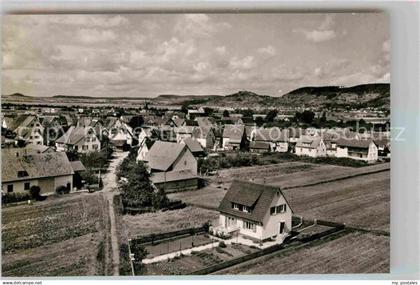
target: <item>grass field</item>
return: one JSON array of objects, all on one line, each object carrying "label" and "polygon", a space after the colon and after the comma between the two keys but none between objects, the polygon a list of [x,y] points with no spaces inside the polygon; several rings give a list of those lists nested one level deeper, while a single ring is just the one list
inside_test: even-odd
[{"label": "grass field", "polygon": [[31,205],[18,206],[2,209],[2,276],[67,276],[104,275],[106,270],[106,260],[109,256],[107,248],[107,239],[108,219],[106,202],[100,194],[79,194],[58,198],[53,198]]},{"label": "grass field", "polygon": [[220,272],[214,274],[319,274],[360,273],[385,273],[389,272],[390,264],[390,254],[389,237],[363,233],[353,232],[336,239],[315,245],[310,245],[285,253],[280,253],[256,259]]},{"label": "grass field", "polygon": [[129,238],[136,238],[134,237],[149,235],[153,233],[155,234],[174,231],[194,227],[200,227],[206,222],[218,219],[218,212],[195,207],[186,207],[186,208],[177,210],[162,212],[149,213],[137,215],[124,215],[123,220],[127,229]]}]

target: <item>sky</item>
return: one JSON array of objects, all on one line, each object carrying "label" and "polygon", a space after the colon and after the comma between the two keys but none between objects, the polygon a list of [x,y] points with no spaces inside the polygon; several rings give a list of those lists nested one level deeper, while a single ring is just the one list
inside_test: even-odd
[{"label": "sky", "polygon": [[389,24],[387,15],[380,13],[361,13],[307,14],[160,14],[56,15],[8,15],[3,17],[2,28],[2,94],[11,94],[17,92],[32,96],[73,95],[77,96],[130,97],[154,97],[160,94],[199,95],[226,95],[242,90],[252,91],[263,95],[280,96],[299,87],[333,85],[350,86],[367,83],[390,82],[390,55]]}]

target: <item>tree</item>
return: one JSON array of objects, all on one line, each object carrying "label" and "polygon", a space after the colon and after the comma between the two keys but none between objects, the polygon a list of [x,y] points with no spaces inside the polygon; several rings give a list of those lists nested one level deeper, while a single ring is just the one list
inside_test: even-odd
[{"label": "tree", "polygon": [[321,115],[320,121],[321,123],[325,123],[327,121],[326,116],[326,112],[322,112],[322,117]]},{"label": "tree", "polygon": [[183,104],[181,107],[181,112],[185,113],[186,115],[188,112],[188,104]]},{"label": "tree", "polygon": [[230,115],[228,110],[224,110],[223,113],[223,117],[229,117]]},{"label": "tree", "polygon": [[32,199],[39,200],[40,196],[40,194],[41,190],[39,186],[35,185],[34,185],[30,187],[30,196]]},{"label": "tree", "polygon": [[258,127],[259,127],[263,126],[264,122],[264,119],[262,117],[258,116],[257,118],[256,116],[255,122]]},{"label": "tree", "polygon": [[73,149],[71,150],[66,151],[66,154],[70,162],[71,161],[75,161],[79,160],[79,156],[77,151]]},{"label": "tree", "polygon": [[301,114],[301,121],[307,124],[311,124],[312,123],[315,116],[315,113],[311,111],[307,110],[306,110],[302,113]]},{"label": "tree", "polygon": [[267,114],[265,118],[266,122],[273,122],[276,117],[278,113],[278,111],[276,110],[270,110]]},{"label": "tree", "polygon": [[135,116],[133,116],[130,120],[128,124],[132,129],[135,129],[140,127],[143,126],[144,122],[144,120],[143,116],[139,115]]},{"label": "tree", "polygon": [[152,206],[153,204],[154,189],[150,180],[150,175],[142,162],[130,161],[127,165],[128,170],[127,177],[127,183],[123,184],[122,189],[122,196],[123,200],[132,202],[141,206]]}]

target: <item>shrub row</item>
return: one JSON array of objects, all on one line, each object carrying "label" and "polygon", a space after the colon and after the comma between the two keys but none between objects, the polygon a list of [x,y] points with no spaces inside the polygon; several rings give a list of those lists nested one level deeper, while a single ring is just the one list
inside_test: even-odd
[{"label": "shrub row", "polygon": [[26,192],[18,192],[14,193],[6,193],[2,195],[2,204],[13,203],[19,202],[26,201],[31,199],[30,193]]}]

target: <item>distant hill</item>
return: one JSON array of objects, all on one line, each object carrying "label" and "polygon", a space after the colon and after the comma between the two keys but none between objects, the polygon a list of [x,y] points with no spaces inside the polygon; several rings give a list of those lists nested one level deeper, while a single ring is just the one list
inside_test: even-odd
[{"label": "distant hill", "polygon": [[383,107],[386,109],[390,109],[390,84],[364,84],[350,87],[331,86],[311,87],[303,87],[292,91],[280,97],[274,97],[267,95],[262,95],[249,91],[240,91],[236,93],[227,95],[187,95],[163,94],[153,98],[129,97],[98,97],[78,96],[58,95],[51,97],[32,97],[17,93],[2,96],[3,102],[15,102],[24,103],[26,102],[56,104],[64,103],[68,104],[75,103],[84,104],[88,103],[93,105],[98,103],[107,104],[107,103],[128,106],[136,104],[141,106],[146,101],[151,102],[155,105],[190,105],[216,107],[255,108],[280,107],[353,107],[357,108],[368,107]]},{"label": "distant hill", "polygon": [[332,106],[343,107],[347,106],[360,107],[378,107],[382,106],[386,108],[390,108],[390,84],[384,84],[366,84],[349,87],[330,86],[316,87],[305,87],[294,90],[281,97],[283,104],[288,105],[323,106]]}]

